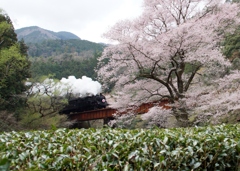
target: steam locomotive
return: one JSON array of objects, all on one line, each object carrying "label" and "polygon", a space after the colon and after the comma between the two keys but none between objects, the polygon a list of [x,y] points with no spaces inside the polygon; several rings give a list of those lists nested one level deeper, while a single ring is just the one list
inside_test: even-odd
[{"label": "steam locomotive", "polygon": [[82,98],[78,97],[80,98],[73,99],[68,101],[68,105],[63,108],[63,109],[59,111],[59,114],[68,114],[78,112],[82,112],[86,111],[100,109],[105,108],[109,105],[108,104],[104,95],[100,94],[98,95],[93,96],[89,96]]}]

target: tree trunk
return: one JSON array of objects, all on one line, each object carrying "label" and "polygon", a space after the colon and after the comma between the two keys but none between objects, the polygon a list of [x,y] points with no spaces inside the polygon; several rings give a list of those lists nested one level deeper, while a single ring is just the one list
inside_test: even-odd
[{"label": "tree trunk", "polygon": [[188,127],[190,125],[189,122],[189,117],[188,117],[189,115],[185,107],[180,107],[182,108],[173,108],[173,112],[175,117],[177,121],[177,125],[180,127]]}]

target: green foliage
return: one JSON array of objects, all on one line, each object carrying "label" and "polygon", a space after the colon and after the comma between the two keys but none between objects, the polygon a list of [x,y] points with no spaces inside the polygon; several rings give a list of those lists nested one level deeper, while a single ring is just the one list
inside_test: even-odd
[{"label": "green foliage", "polygon": [[239,28],[232,34],[225,35],[227,36],[226,37],[223,43],[223,53],[232,63],[233,64],[232,69],[236,69],[240,70],[240,64],[239,66],[240,56],[240,28]]},{"label": "green foliage", "polygon": [[1,29],[0,34],[0,51],[3,48],[8,48],[14,45],[17,41],[17,36],[15,32],[14,33],[14,28],[12,23],[11,20],[8,15],[0,13],[0,31]]},{"label": "green foliage", "polygon": [[100,55],[100,53],[96,53],[95,52],[94,57],[78,60],[80,59],[76,59],[71,55],[69,55],[65,54],[63,59],[58,60],[60,59],[58,57],[44,58],[43,57],[39,58],[32,58],[32,63],[31,67],[32,77],[36,78],[37,77],[41,77],[42,75],[46,75],[53,74],[55,78],[60,79],[63,77],[67,78],[68,76],[73,75],[77,78],[81,78],[82,76],[86,76],[92,78],[96,78],[96,74],[94,70],[97,66],[98,58]]},{"label": "green foliage", "polygon": [[61,124],[67,120],[66,116],[61,116],[58,114],[59,110],[63,108],[67,102],[67,98],[60,96],[61,93],[59,89],[56,88],[58,83],[59,83],[59,80],[53,79],[48,79],[48,83],[46,80],[47,76],[42,76],[44,77],[39,78],[39,80],[30,80],[31,82],[31,86],[30,86],[28,91],[27,92],[27,103],[26,101],[27,107],[25,113],[21,114],[20,118],[21,120],[20,122],[22,127],[26,129],[48,129],[52,127],[50,126],[57,126],[57,127],[61,126]]},{"label": "green foliage", "polygon": [[226,2],[239,3],[240,1],[240,0],[226,0]]},{"label": "green foliage", "polygon": [[211,127],[199,127],[183,129],[155,129],[147,130],[101,129],[75,130],[61,129],[45,131],[17,132],[7,132],[0,134],[0,160],[3,167],[7,164],[6,158],[10,161],[10,170],[98,170],[131,171],[135,170],[144,171],[160,170],[166,171],[177,170],[181,171],[222,170],[237,170],[240,163],[240,124],[237,125],[222,125]]},{"label": "green foliage", "polygon": [[240,46],[240,28],[238,29],[232,34],[230,34],[226,35],[225,41],[223,43],[223,54],[227,56],[227,58],[229,58],[233,57],[234,53],[238,52],[239,54]]},{"label": "green foliage", "polygon": [[30,57],[38,57],[42,56],[43,57],[58,56],[58,55],[66,53],[67,54],[76,53],[80,56],[81,53],[91,51],[92,55],[95,52],[103,51],[104,45],[84,40],[70,39],[72,40],[47,40],[40,43],[27,43],[29,50],[28,52]]},{"label": "green foliage", "polygon": [[0,109],[16,109],[16,107],[19,103],[21,101],[21,97],[17,96],[26,90],[26,88],[24,84],[24,80],[29,76],[29,71],[28,69],[30,64],[26,57],[21,55],[19,51],[19,47],[18,45],[14,45],[7,49],[5,48],[0,51],[0,97],[2,101],[2,104]]},{"label": "green foliage", "polygon": [[19,42],[20,53],[25,56],[28,56],[28,52],[27,54],[28,48],[23,39],[22,38]]},{"label": "green foliage", "polygon": [[37,113],[32,113],[28,112],[22,115],[21,116],[21,121],[20,119],[19,124],[23,130],[48,130],[54,127],[58,128],[63,127],[67,127],[71,125],[71,124],[72,123],[67,121],[67,116],[65,115],[59,115],[56,111],[55,114],[47,115],[43,116],[36,112]]},{"label": "green foliage", "polygon": [[32,56],[31,61],[32,62],[31,69],[32,76],[33,78],[37,77],[41,77],[43,75],[48,75],[50,74],[55,75],[55,78],[60,79],[63,77],[67,78],[68,76],[73,75],[77,78],[81,78],[82,76],[86,76],[92,78],[96,78],[95,68],[97,67],[98,60],[97,60],[103,50],[104,45],[91,42],[83,40],[50,40],[40,43],[36,44],[30,43],[28,44],[29,48],[29,55]]},{"label": "green foliage", "polygon": [[9,17],[4,14],[0,14],[0,71],[0,110],[9,110],[14,111],[18,108],[24,105],[24,99],[19,95],[27,89],[24,84],[24,80],[30,76],[29,70],[30,64],[27,58],[26,53],[26,49],[24,49],[24,42],[17,43],[17,38],[13,26]]},{"label": "green foliage", "polygon": [[21,128],[18,122],[17,121],[16,116],[15,118],[14,113],[11,113],[7,111],[0,111],[0,132],[6,131],[21,130]]},{"label": "green foliage", "polygon": [[10,161],[7,159],[4,159],[0,160],[0,170],[3,171],[8,171],[10,166]]},{"label": "green foliage", "polygon": [[10,29],[11,26],[6,22],[4,21],[2,22],[0,22],[0,29],[1,27],[0,32],[0,46],[1,48],[5,46],[3,46],[4,38],[3,36],[5,32],[9,29]]}]

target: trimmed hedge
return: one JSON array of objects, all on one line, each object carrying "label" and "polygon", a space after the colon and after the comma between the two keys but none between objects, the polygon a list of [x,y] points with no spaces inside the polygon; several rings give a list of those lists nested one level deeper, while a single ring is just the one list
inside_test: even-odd
[{"label": "trimmed hedge", "polygon": [[175,170],[183,171],[198,170],[202,171],[205,170],[238,170],[240,165],[240,124],[233,125],[224,125],[203,127],[172,129],[151,129],[147,130],[141,129],[135,130],[113,129],[83,129],[77,130],[62,129],[43,131],[21,132],[5,132],[0,135],[0,170],[49,170],[76,170],[83,171],[88,170],[123,171],[141,171],[164,170],[168,171]]}]

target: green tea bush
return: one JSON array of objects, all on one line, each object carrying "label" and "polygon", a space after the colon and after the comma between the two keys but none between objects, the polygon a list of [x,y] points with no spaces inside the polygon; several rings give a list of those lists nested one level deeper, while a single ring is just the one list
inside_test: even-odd
[{"label": "green tea bush", "polygon": [[169,171],[173,170],[186,171],[197,170],[201,171],[206,170],[235,170],[239,169],[240,159],[240,124],[233,125],[223,125],[215,126],[174,129],[139,129],[135,130],[115,129],[78,129],[72,130],[66,129],[62,129],[43,131],[21,132],[7,132],[0,134],[0,170],[51,170],[76,170],[83,171],[87,170],[124,171],[147,171],[158,170]]}]

